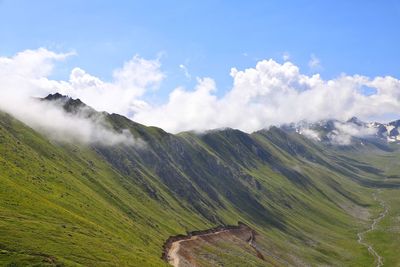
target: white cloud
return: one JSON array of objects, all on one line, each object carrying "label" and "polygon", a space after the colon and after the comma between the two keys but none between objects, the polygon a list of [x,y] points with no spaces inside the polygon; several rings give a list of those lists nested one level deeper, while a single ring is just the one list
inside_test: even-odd
[{"label": "white cloud", "polygon": [[305,136],[310,139],[317,141],[320,141],[321,140],[320,136],[318,132],[308,128],[301,128],[299,132],[301,134]]},{"label": "white cloud", "polygon": [[[230,71],[233,78],[233,88],[220,98],[215,95],[216,86],[211,78],[200,79],[197,86],[194,90],[177,89],[172,92],[167,103],[160,106],[149,107],[140,111],[134,115],[133,119],[142,123],[159,126],[169,131],[176,132],[187,130],[196,130],[200,131],[220,127],[231,127],[250,132],[274,125],[305,120],[312,121],[335,118],[345,120],[353,116],[357,116],[363,119],[380,114],[393,113],[400,114],[399,80],[391,77],[382,77],[370,78],[358,75],[350,76],[343,76],[330,80],[323,80],[318,73],[311,76],[301,74],[299,68],[289,61],[281,65],[273,60],[264,60],[257,63],[256,67],[240,71],[234,68]],[[369,96],[363,95],[358,88],[364,85],[377,88],[377,93]]]},{"label": "white cloud", "polygon": [[337,122],[335,123],[335,127],[341,133],[356,137],[363,137],[372,135],[376,134],[377,130],[376,128],[372,128],[363,126],[361,124],[361,126],[351,123],[343,123]]},{"label": "white cloud", "polygon": [[60,141],[90,143],[99,143],[107,145],[112,145],[120,143],[131,145],[142,145],[141,140],[135,140],[129,132],[125,131],[118,133],[111,129],[100,115],[96,117],[88,118],[79,113],[74,115],[67,113],[59,106],[32,98],[34,96],[43,96],[53,91],[67,91],[75,87],[77,91],[87,88],[82,85],[89,85],[94,88],[100,88],[105,84],[96,78],[87,74],[80,69],[75,68],[71,74],[71,82],[56,81],[50,80],[46,77],[51,73],[55,61],[64,59],[71,54],[59,54],[43,49],[36,50],[27,50],[19,53],[13,57],[0,57],[0,109],[12,115],[31,127],[45,134],[54,140]]},{"label": "white cloud", "polygon": [[352,123],[349,123],[335,122],[335,128],[336,128],[333,132],[329,133],[328,137],[331,141],[333,144],[342,145],[350,145],[351,143],[352,137],[362,137],[371,136],[377,133],[377,129],[376,128],[372,128],[361,125],[357,125]]},{"label": "white cloud", "polygon": [[148,60],[141,58],[136,54],[132,59],[124,63],[123,67],[114,71],[113,74],[114,79],[114,83],[118,88],[122,88],[125,90],[134,91],[137,95],[135,96],[140,96],[144,94],[146,88],[152,87],[157,88],[162,80],[165,78],[165,75],[159,70],[161,65],[158,59],[156,60]]},{"label": "white cloud", "polygon": [[334,131],[330,133],[329,132],[328,137],[329,139],[331,144],[337,145],[346,146],[351,144],[352,136],[347,134],[341,133],[337,131]]},{"label": "white cloud", "polygon": [[177,132],[187,130],[202,130],[215,128],[223,126],[214,119],[219,119],[216,115],[220,107],[217,97],[212,94],[216,90],[215,83],[212,79],[208,78],[198,79],[198,83],[194,91],[187,91],[182,88],[178,88],[172,91],[169,97],[168,103],[164,105],[156,107],[149,107],[140,111],[133,116],[134,120],[150,125],[155,125],[173,132]]},{"label": "white cloud", "polygon": [[147,103],[139,99],[148,91],[157,89],[160,83],[166,77],[160,70],[160,64],[159,60],[146,60],[136,55],[130,60],[124,63],[123,67],[113,71],[113,82],[105,82],[94,76],[79,68],[75,68],[72,70],[68,81],[60,81],[50,80],[44,77],[37,81],[39,86],[49,92],[59,92],[62,94],[68,95],[74,98],[79,98],[87,104],[98,110],[122,114],[129,116],[147,106]]},{"label": "white cloud", "polygon": [[191,79],[191,76],[187,68],[184,64],[180,64],[179,67],[183,72],[185,76],[187,79]]},{"label": "white cloud", "polygon": [[0,83],[1,93],[18,97],[26,97],[26,95],[34,96],[41,95],[46,91],[41,86],[37,86],[35,82],[49,75],[53,68],[53,62],[57,60],[63,60],[73,53],[58,54],[41,48],[37,50],[27,50],[18,53],[13,57],[0,57]]},{"label": "white cloud", "polygon": [[311,54],[311,57],[308,63],[308,65],[310,69],[310,70],[314,71],[319,70],[322,68],[321,64],[320,59],[313,54]]},{"label": "white cloud", "polygon": [[283,60],[285,61],[289,61],[290,60],[290,56],[289,52],[284,52],[282,56]]},{"label": "white cloud", "polygon": [[[41,49],[24,51],[11,58],[0,58],[0,80],[2,96],[7,89],[12,96],[20,95],[29,96],[43,96],[48,93],[57,91],[80,99],[96,109],[123,114],[142,124],[159,126],[170,132],[193,130],[201,131],[216,128],[231,127],[250,132],[271,126],[305,120],[312,122],[317,120],[334,118],[344,120],[354,116],[364,119],[391,114],[400,114],[400,81],[392,77],[369,77],[358,75],[348,76],[344,75],[330,80],[323,80],[319,74],[309,75],[302,74],[297,66],[288,61],[280,64],[271,59],[259,61],[255,67],[241,70],[232,67],[231,74],[233,81],[232,88],[220,97],[216,95],[217,86],[212,78],[198,78],[196,87],[191,90],[180,87],[173,90],[164,104],[155,106],[143,100],[146,92],[158,87],[164,78],[159,60],[148,60],[136,56],[113,72],[113,81],[109,82],[100,79],[79,68],[72,69],[68,82],[48,79],[54,61],[64,59],[67,55]],[[377,93],[367,96],[362,94],[360,89],[364,86],[375,88]]]},{"label": "white cloud", "polygon": [[53,140],[67,142],[78,142],[88,144],[99,143],[105,145],[113,145],[120,144],[144,146],[143,141],[134,138],[128,130],[124,130],[119,133],[115,132],[107,123],[102,114],[98,114],[96,117],[86,118],[84,109],[75,114],[71,114],[64,111],[60,106],[53,103],[39,101],[35,99],[20,99],[16,104],[23,105],[23,108],[6,108],[5,110],[31,127],[48,136]]}]

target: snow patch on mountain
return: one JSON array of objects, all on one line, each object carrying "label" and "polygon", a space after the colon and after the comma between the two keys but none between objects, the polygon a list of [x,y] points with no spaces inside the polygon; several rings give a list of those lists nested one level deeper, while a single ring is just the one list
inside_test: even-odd
[{"label": "snow patch on mountain", "polygon": [[299,134],[303,135],[308,138],[315,141],[321,141],[335,145],[339,145],[344,146],[352,144],[356,139],[361,144],[363,144],[363,139],[372,139],[374,138],[383,141],[400,143],[400,120],[388,123],[370,122],[371,123],[364,122],[355,117],[354,117],[346,121],[330,120],[322,120],[317,122],[309,123],[304,121],[286,126],[283,128],[290,129],[294,129]]}]

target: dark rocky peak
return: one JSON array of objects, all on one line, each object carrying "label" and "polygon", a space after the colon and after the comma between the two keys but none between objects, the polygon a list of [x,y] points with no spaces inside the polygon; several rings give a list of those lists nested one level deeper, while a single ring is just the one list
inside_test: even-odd
[{"label": "dark rocky peak", "polygon": [[77,113],[82,111],[86,111],[84,112],[90,114],[97,112],[95,110],[87,105],[78,98],[74,99],[68,96],[64,95],[61,94],[57,92],[58,93],[50,94],[41,100],[45,101],[49,101],[54,102],[60,105],[64,108],[65,111],[72,113]]},{"label": "dark rocky peak", "polygon": [[335,124],[339,122],[338,120],[330,119],[326,120],[322,120],[313,124],[312,124],[310,128],[316,130],[322,130],[328,132],[330,132],[336,129],[336,128]]},{"label": "dark rocky peak", "polygon": [[395,120],[397,121],[393,121],[388,124],[392,126],[393,126],[397,128],[398,127],[400,127],[400,120]]},{"label": "dark rocky peak", "polygon": [[351,118],[345,122],[348,123],[352,123],[359,126],[364,126],[366,123],[362,121],[356,117],[353,117]]},{"label": "dark rocky peak", "polygon": [[57,101],[61,100],[62,101],[66,101],[71,98],[68,96],[63,95],[57,92],[58,93],[50,94],[44,98],[44,100],[51,101]]}]

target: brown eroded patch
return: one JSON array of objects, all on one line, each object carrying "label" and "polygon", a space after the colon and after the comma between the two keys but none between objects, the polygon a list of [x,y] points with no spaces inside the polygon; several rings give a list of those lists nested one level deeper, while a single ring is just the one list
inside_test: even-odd
[{"label": "brown eroded patch", "polygon": [[195,266],[202,266],[206,265],[213,266],[224,266],[220,259],[226,254],[218,255],[222,253],[212,253],[211,248],[217,248],[228,253],[233,251],[238,254],[238,258],[242,254],[264,261],[264,257],[260,251],[258,250],[255,242],[256,234],[252,229],[243,223],[239,223],[238,226],[222,226],[202,231],[189,232],[186,236],[180,235],[181,236],[170,237],[164,245],[163,259],[167,261],[172,265],[176,267]]}]

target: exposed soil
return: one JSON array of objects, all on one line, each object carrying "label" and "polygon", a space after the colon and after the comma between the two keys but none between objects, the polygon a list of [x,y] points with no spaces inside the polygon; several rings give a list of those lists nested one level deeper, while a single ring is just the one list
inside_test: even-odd
[{"label": "exposed soil", "polygon": [[239,222],[237,226],[233,226],[229,225],[225,226],[220,226],[206,230],[189,232],[185,235],[172,236],[164,243],[163,250],[162,259],[176,267],[191,266],[196,266],[196,260],[193,251],[203,243],[214,244],[222,240],[230,242],[234,244],[246,245],[251,247],[255,256],[256,256],[264,261],[264,257],[258,249],[255,240],[256,236],[256,232],[246,225],[240,222]]}]

